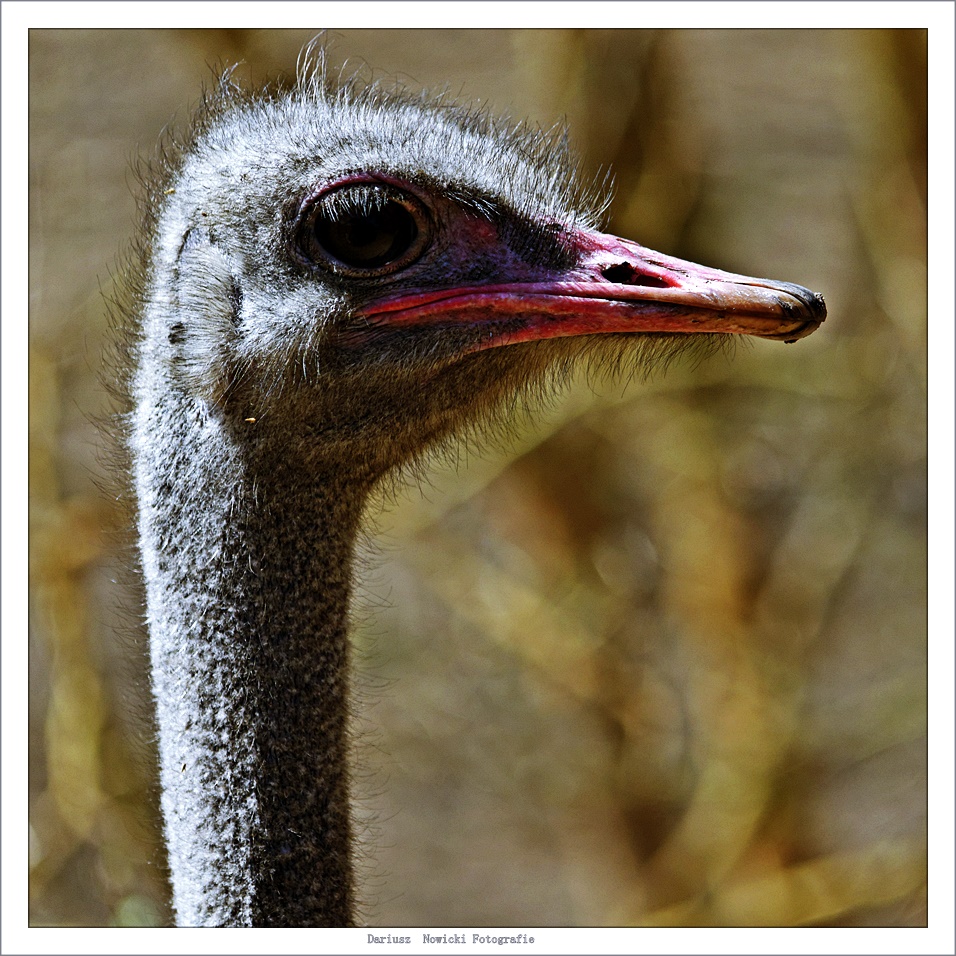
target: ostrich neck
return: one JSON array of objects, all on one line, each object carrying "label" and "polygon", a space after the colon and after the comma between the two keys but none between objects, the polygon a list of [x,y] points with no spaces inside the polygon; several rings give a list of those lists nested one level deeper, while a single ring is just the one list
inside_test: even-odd
[{"label": "ostrich neck", "polygon": [[154,692],[157,704],[163,808],[177,921],[181,925],[350,925],[352,921],[351,841],[348,790],[349,649],[346,635],[353,545],[366,494],[318,463],[295,458],[299,443],[269,422],[228,421],[180,395],[168,394],[155,402],[140,402],[134,441]]}]

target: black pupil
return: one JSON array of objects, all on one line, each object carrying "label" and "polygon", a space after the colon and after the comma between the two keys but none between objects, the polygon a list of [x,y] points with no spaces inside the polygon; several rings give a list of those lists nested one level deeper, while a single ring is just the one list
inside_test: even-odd
[{"label": "black pupil", "polygon": [[325,252],[347,266],[364,269],[377,269],[399,259],[411,248],[419,233],[415,218],[403,204],[388,197],[375,208],[344,210],[323,209],[317,216],[314,225],[314,234],[317,242]]}]

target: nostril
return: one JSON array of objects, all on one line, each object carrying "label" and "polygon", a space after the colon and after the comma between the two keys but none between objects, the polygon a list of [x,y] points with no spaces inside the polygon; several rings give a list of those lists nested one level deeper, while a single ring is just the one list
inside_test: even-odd
[{"label": "nostril", "polygon": [[669,283],[657,276],[642,274],[627,262],[622,262],[601,269],[602,276],[610,282],[618,284],[663,288],[669,288]]}]

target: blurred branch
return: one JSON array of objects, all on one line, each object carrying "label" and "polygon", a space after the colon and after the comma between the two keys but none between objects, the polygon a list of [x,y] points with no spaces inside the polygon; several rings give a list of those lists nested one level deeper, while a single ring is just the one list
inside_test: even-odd
[{"label": "blurred branch", "polygon": [[926,889],[926,849],[916,841],[901,840],[878,843],[859,851],[834,854],[796,866],[783,868],[760,878],[733,882],[701,898],[665,908],[646,915],[637,914],[631,924],[646,927],[759,927],[808,926],[833,922],[853,911],[894,903]]}]

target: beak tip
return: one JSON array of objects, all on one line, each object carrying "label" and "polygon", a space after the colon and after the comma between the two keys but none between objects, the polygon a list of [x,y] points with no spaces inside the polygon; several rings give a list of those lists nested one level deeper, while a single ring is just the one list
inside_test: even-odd
[{"label": "beak tip", "polygon": [[827,309],[823,294],[815,293],[804,287],[782,282],[779,287],[788,295],[778,300],[783,314],[801,322],[796,328],[791,328],[778,337],[787,344],[791,344],[809,335],[818,329],[827,317]]}]

